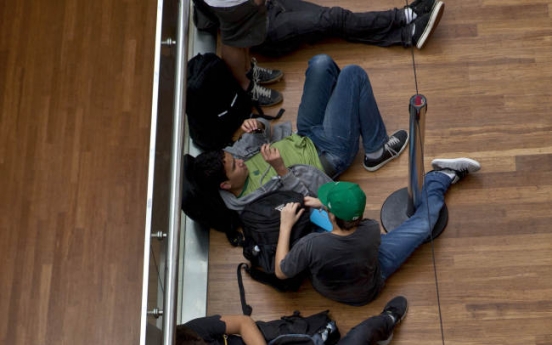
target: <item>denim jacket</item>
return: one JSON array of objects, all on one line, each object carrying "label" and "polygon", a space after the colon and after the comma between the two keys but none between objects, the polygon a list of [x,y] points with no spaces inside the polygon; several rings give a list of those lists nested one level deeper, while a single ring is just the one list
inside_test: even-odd
[{"label": "denim jacket", "polygon": [[[323,172],[313,166],[302,164],[297,164],[292,166],[288,167],[288,173],[283,176],[276,176],[272,178],[266,183],[256,190],[245,196],[238,198],[228,191],[220,190],[221,196],[227,207],[234,210],[241,211],[246,205],[269,192],[280,190],[292,190],[300,193],[306,196],[317,196],[318,188],[323,184],[333,180]],[[246,160],[260,151],[260,147],[266,143],[272,143],[280,140],[292,134],[291,122],[286,122],[272,126],[269,122],[261,118],[257,118],[265,125],[265,131],[262,133],[246,133],[237,141],[231,146],[226,147],[224,150],[228,152],[237,158]]]}]

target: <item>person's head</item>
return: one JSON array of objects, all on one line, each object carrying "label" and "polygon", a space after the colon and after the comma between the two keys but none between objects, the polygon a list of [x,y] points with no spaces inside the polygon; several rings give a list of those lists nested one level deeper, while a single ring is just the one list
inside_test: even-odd
[{"label": "person's head", "polygon": [[347,182],[330,182],[321,186],[318,191],[318,197],[321,202],[328,210],[335,220],[336,224],[343,230],[349,230],[357,227],[362,219],[366,203],[366,196],[358,184]]},{"label": "person's head", "polygon": [[175,345],[207,345],[207,343],[194,331],[188,327],[184,325],[178,325],[176,328],[176,340]]},{"label": "person's head", "polygon": [[222,150],[202,153],[195,158],[195,169],[199,182],[204,186],[210,188],[215,186],[221,189],[227,190],[231,192],[242,189],[248,176],[248,170],[243,160],[234,158],[231,154]]}]

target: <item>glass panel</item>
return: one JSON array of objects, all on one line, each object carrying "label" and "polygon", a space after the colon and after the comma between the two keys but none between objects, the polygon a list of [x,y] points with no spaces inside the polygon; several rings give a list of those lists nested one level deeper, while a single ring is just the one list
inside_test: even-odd
[{"label": "glass panel", "polygon": [[162,4],[162,13],[157,13],[161,18],[161,25],[156,28],[162,32],[156,34],[158,47],[156,59],[159,66],[155,66],[154,91],[157,86],[157,95],[153,97],[152,112],[152,128],[156,127],[150,140],[155,141],[154,157],[150,157],[150,165],[153,159],[153,190],[148,207],[150,229],[146,229],[152,236],[146,244],[150,249],[145,249],[144,254],[147,250],[150,258],[144,262],[148,265],[147,275],[144,279],[147,283],[146,300],[147,318],[141,338],[141,344],[154,345],[163,343],[163,311],[165,286],[165,277],[167,245],[167,233],[169,229],[171,159],[174,107],[175,71],[175,65],[176,47],[175,42],[177,29],[178,7],[178,0],[159,0],[158,5]]}]

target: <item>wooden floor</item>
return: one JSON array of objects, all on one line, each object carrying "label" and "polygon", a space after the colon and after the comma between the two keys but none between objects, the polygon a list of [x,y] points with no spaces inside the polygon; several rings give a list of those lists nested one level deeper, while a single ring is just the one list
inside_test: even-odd
[{"label": "wooden floor", "polygon": [[[439,28],[423,50],[414,50],[419,92],[428,98],[425,140],[425,168],[429,171],[431,160],[437,157],[469,156],[481,162],[482,170],[451,188],[446,200],[449,210],[449,221],[446,230],[433,244],[424,244],[392,278],[378,299],[365,307],[352,307],[333,302],[318,295],[307,282],[297,293],[280,293],[245,276],[246,293],[255,319],[266,320],[301,310],[305,315],[329,308],[344,333],[367,316],[380,312],[386,301],[399,294],[407,297],[410,303],[409,315],[396,333],[393,344],[441,344],[440,315],[446,344],[552,344],[552,150],[552,0],[474,0],[448,1]],[[416,93],[411,51],[400,47],[382,48],[331,40],[276,60],[256,56],[264,66],[283,69],[286,78],[274,87],[284,93],[285,120],[295,121],[308,58],[319,53],[330,54],[340,65],[359,64],[369,73],[379,107],[389,132],[408,127],[408,101]],[[212,231],[209,272],[208,314],[241,313],[236,277],[236,265],[244,260],[240,248],[231,248],[223,234]],[[359,182],[369,196],[365,216],[378,219],[381,206],[391,193],[407,185],[408,157],[404,155],[375,173],[369,173],[360,166],[360,158],[340,179]],[[376,0],[366,1],[343,0],[338,5],[358,11],[402,6],[405,2]],[[333,1],[315,0],[320,4],[331,5]]]},{"label": "wooden floor", "polygon": [[[39,2],[23,0],[0,2],[0,308],[0,344],[138,344],[139,332],[144,230],[156,1],[94,1],[66,0]],[[316,294],[307,282],[298,293],[281,294],[246,278],[247,297],[257,319],[272,319],[299,309],[306,314],[329,308],[344,332],[364,318],[379,312],[387,300],[400,293],[410,299],[410,313],[396,334],[393,344],[441,344],[438,295],[446,344],[552,344],[552,237],[550,207],[552,188],[552,90],[552,0],[467,0],[447,2],[446,12],[438,30],[424,49],[415,53],[419,91],[429,100],[425,145],[426,167],[434,157],[470,156],[482,162],[482,170],[451,189],[447,199],[451,219],[445,232],[434,244],[436,274],[440,288],[437,296],[431,245],[424,245],[388,282],[381,296],[368,306],[357,308],[334,303]],[[284,69],[285,80],[274,86],[284,93],[285,120],[295,121],[307,59],[316,53],[329,53],[340,65],[358,63],[369,72],[389,132],[408,126],[408,100],[415,92],[411,51],[398,47],[386,49],[331,40],[277,60],[256,57],[266,66]],[[241,313],[235,275],[237,263],[243,261],[239,248],[232,248],[221,233],[212,233],[210,256],[209,313]],[[360,182],[370,196],[365,216],[378,219],[380,206],[389,194],[406,185],[408,159],[405,155],[374,174],[365,172],[358,161],[341,179]],[[397,0],[342,0],[337,4],[357,11],[384,9],[405,4]],[[331,6],[330,0],[313,0]]]},{"label": "wooden floor", "polygon": [[91,1],[71,0],[41,1],[0,1],[0,263],[0,344],[12,345],[97,344],[139,344],[140,330],[147,177],[151,113],[155,25],[157,1]]}]

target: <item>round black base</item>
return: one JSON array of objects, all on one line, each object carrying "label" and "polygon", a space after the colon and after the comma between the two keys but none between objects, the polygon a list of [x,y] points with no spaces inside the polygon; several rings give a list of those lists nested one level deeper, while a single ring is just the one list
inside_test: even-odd
[{"label": "round black base", "polygon": [[[407,211],[409,198],[408,193],[408,189],[405,187],[394,192],[387,198],[382,207],[380,215],[382,224],[386,232],[390,232],[409,218]],[[427,238],[424,243],[430,242],[432,238],[435,239],[444,231],[448,221],[448,210],[446,204],[444,204],[440,212],[439,217],[432,231],[432,235]]]}]

